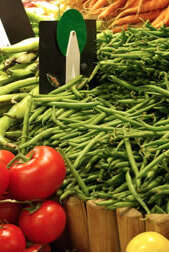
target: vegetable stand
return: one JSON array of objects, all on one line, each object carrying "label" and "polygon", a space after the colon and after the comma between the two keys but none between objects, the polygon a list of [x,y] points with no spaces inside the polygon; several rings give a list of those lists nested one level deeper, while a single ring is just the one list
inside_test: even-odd
[{"label": "vegetable stand", "polygon": [[[0,83],[1,87],[0,94],[1,111],[0,116],[0,147],[13,152],[19,159],[23,159],[22,154],[26,154],[37,146],[48,146],[60,152],[66,165],[66,177],[59,189],[53,188],[48,197],[62,204],[67,214],[67,237],[71,244],[71,249],[81,251],[124,251],[131,238],[140,232],[153,230],[159,232],[169,239],[168,223],[169,217],[168,184],[169,184],[168,162],[168,99],[169,95],[168,86],[168,43],[169,31],[168,27],[154,28],[149,22],[142,27],[137,29],[133,27],[119,33],[113,33],[109,30],[97,33],[97,53],[98,63],[89,78],[81,75],[61,86],[56,85],[56,79],[49,74],[48,81],[57,88],[45,95],[38,92],[38,37],[32,40],[25,41],[7,48],[1,48]],[[30,204],[28,197],[23,196],[22,187],[20,187],[19,194],[14,193],[16,203],[24,205]],[[11,170],[15,181],[16,179],[17,165],[13,164]],[[25,223],[20,220],[20,223],[28,234]],[[92,87],[91,82],[97,84]],[[39,182],[35,180],[37,188]],[[9,189],[13,189],[10,182]],[[25,190],[30,190],[28,185]],[[43,207],[38,212],[44,211]],[[60,244],[57,240],[56,247]],[[35,196],[33,202],[37,201]]]},{"label": "vegetable stand", "polygon": [[127,245],[132,238],[137,235],[145,231],[154,231],[159,232],[167,238],[169,239],[169,214],[151,214],[144,217],[140,212],[133,208],[118,208],[116,211],[108,210],[104,207],[100,207],[95,204],[95,201],[88,200],[86,204],[81,200],[75,196],[69,198],[65,203],[65,207],[68,215],[67,228],[69,235],[67,238],[71,241],[71,245],[72,249],[77,249],[77,251],[114,252],[125,251]]}]

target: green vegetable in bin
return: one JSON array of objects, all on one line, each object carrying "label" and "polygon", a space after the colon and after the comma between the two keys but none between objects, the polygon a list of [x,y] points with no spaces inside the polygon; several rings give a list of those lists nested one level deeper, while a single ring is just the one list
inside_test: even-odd
[{"label": "green vegetable in bin", "polygon": [[[0,103],[4,100],[9,101],[9,97],[5,97],[13,94],[17,95],[22,90],[24,99],[14,105],[10,103],[11,109],[0,118],[0,146],[18,152],[18,148],[28,151],[36,145],[47,145],[59,149],[64,154],[67,165],[67,176],[61,188],[56,194],[60,201],[75,194],[84,200],[101,198],[104,200],[98,205],[105,205],[110,211],[120,207],[134,207],[146,214],[154,211],[160,213],[168,213],[168,190],[169,178],[168,141],[168,93],[169,87],[168,56],[166,52],[169,48],[168,37],[169,28],[162,28],[158,30],[151,29],[151,25],[147,24],[142,28],[132,28],[117,34],[113,34],[108,30],[97,35],[98,59],[98,64],[89,78],[80,76],[46,95],[38,95],[37,87],[32,90],[32,85],[36,87],[38,80],[32,72],[31,77],[20,79],[32,95],[32,109],[28,120],[29,130],[26,141],[21,141],[23,123],[22,122],[28,98],[23,91],[20,80],[4,85],[0,97]],[[89,87],[91,79],[99,84],[94,88]],[[27,65],[31,66],[32,62]]]}]

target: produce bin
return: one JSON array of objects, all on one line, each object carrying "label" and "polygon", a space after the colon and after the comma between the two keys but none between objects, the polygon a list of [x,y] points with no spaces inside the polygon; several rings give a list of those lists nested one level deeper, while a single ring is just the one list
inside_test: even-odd
[{"label": "produce bin", "polygon": [[80,251],[103,252],[124,252],[129,241],[136,235],[146,231],[154,231],[160,233],[169,239],[169,214],[152,214],[144,216],[137,210],[133,208],[119,208],[115,211],[113,210],[109,210],[102,206],[98,206],[96,202],[101,200],[90,200],[86,202],[86,203],[74,196],[66,200],[64,204],[67,214],[67,223],[68,239],[71,243],[71,250]]}]

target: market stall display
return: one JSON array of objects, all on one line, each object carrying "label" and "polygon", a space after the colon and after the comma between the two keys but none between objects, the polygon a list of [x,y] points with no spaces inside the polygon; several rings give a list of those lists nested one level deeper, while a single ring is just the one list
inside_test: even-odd
[{"label": "market stall display", "polygon": [[[73,249],[84,251],[130,251],[127,246],[134,237],[146,231],[153,231],[161,233],[157,240],[165,241],[163,245],[168,251],[168,241],[162,235],[169,239],[169,214],[168,187],[169,180],[168,165],[169,146],[168,141],[168,104],[169,100],[168,83],[168,70],[169,28],[164,26],[157,28],[147,21],[140,27],[132,27],[114,34],[110,29],[97,33],[97,64],[89,77],[80,75],[61,86],[55,77],[48,73],[48,81],[54,89],[47,94],[39,94],[39,60],[38,56],[39,42],[38,32],[36,37],[27,39],[11,46],[0,48],[0,149],[1,169],[4,173],[0,204],[5,208],[4,204],[17,204],[18,211],[13,221],[6,228],[3,224],[2,229],[23,229],[23,243],[21,251],[31,251],[31,247],[35,247],[37,251],[59,238],[64,232],[66,220]],[[95,4],[103,3],[100,1],[91,1]],[[82,230],[79,234],[79,226],[82,225]],[[139,8],[143,8],[143,0]],[[36,18],[36,26],[40,21]],[[10,220],[7,216],[2,218]],[[76,219],[75,214],[80,218]]]},{"label": "market stall display", "polygon": [[[46,145],[60,149],[67,165],[67,176],[61,188],[57,193],[58,198],[62,201],[70,196],[75,194],[84,201],[92,199],[102,198],[104,200],[96,204],[111,210],[122,207],[133,207],[145,213],[168,213],[167,189],[168,185],[167,136],[167,113],[166,105],[168,100],[168,94],[166,89],[168,72],[167,49],[167,40],[168,28],[163,28],[156,30],[148,24],[143,28],[133,29],[114,35],[110,31],[99,33],[97,37],[98,49],[98,63],[91,76],[87,78],[80,76],[74,80],[56,89],[47,95],[40,95],[37,88],[38,80],[34,72],[26,72],[26,79],[23,71],[21,76],[16,73],[20,73],[23,68],[23,63],[18,63],[18,56],[29,56],[32,51],[36,52],[38,45],[38,38],[30,39],[7,48],[2,48],[3,58],[1,65],[2,77],[1,102],[7,109],[2,114],[0,121],[0,135],[1,148],[5,147],[16,153],[20,151],[26,152],[38,145]],[[90,81],[95,77],[98,85],[94,88],[90,88]],[[11,74],[15,69],[15,78],[23,79],[11,83]],[[31,58],[25,66],[30,66],[38,58]],[[55,79],[48,79],[55,84]],[[17,99],[23,99],[16,104]]]}]

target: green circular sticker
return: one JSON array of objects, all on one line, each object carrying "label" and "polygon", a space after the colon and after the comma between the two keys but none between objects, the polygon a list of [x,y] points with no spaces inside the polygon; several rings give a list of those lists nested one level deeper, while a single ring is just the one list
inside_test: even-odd
[{"label": "green circular sticker", "polygon": [[80,12],[74,9],[69,9],[64,13],[58,22],[57,29],[57,40],[59,48],[61,52],[64,56],[66,56],[67,48],[69,40],[70,33],[71,31],[75,31],[76,33],[80,51],[80,53],[82,52],[86,44],[87,38],[87,34],[86,25],[84,20],[83,17]]}]

